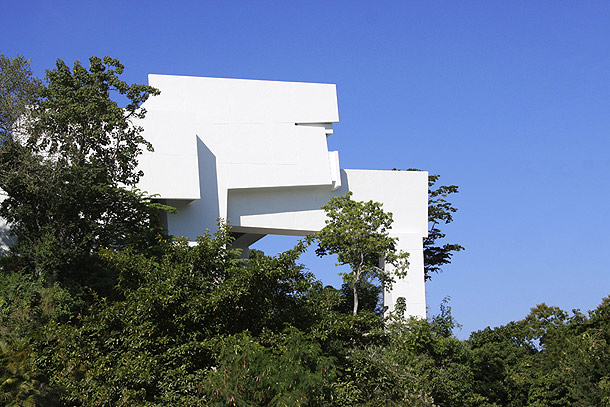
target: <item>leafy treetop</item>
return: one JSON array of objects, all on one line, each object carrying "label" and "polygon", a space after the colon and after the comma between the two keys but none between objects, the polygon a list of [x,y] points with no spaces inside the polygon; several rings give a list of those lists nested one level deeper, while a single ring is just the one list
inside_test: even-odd
[{"label": "leafy treetop", "polygon": [[[117,59],[91,57],[88,71],[77,61],[71,70],[61,59],[57,61],[55,69],[47,71],[46,86],[40,86],[40,96],[34,104],[14,110],[23,114],[16,132],[9,122],[11,137],[6,137],[0,148],[0,187],[8,197],[0,204],[0,214],[11,226],[11,233],[18,238],[12,250],[23,263],[34,269],[36,274],[49,273],[54,276],[69,270],[84,270],[97,250],[103,247],[149,247],[159,231],[157,219],[158,211],[168,209],[155,203],[138,191],[124,188],[134,186],[143,172],[137,170],[137,158],[143,148],[153,148],[141,135],[142,128],[133,121],[144,117],[145,112],[141,105],[148,97],[160,92],[147,85],[130,85],[119,79],[124,68]],[[26,87],[14,93],[27,95],[32,83],[40,83],[32,78],[29,65],[18,57],[9,65],[16,68],[1,74],[10,76],[7,83]],[[112,92],[128,101],[123,108],[110,97]],[[2,100],[8,100],[11,96],[2,94]],[[19,78],[31,78],[29,83]],[[22,99],[23,104],[32,99]]]},{"label": "leafy treetop", "polygon": [[[32,110],[32,119],[27,129],[27,145],[35,154],[51,156],[58,160],[68,162],[72,165],[81,165],[89,164],[97,168],[104,168],[112,181],[128,185],[136,185],[142,172],[136,170],[138,156],[142,151],[142,147],[152,151],[152,146],[141,134],[143,129],[132,121],[143,118],[146,112],[141,106],[150,95],[158,95],[159,91],[151,86],[138,84],[128,84],[119,78],[125,67],[117,60],[107,56],[102,59],[94,56],[90,58],[90,65],[88,70],[77,60],[71,69],[62,61],[58,59],[55,69],[47,71],[48,85],[43,93],[44,99]],[[117,102],[111,99],[111,91],[129,100],[125,107],[120,107]]]},{"label": "leafy treetop", "polygon": [[0,138],[3,140],[11,137],[18,119],[25,113],[27,106],[31,105],[37,102],[43,87],[41,80],[33,76],[29,63],[23,56],[18,55],[12,59],[0,53]]},{"label": "leafy treetop", "polygon": [[436,244],[437,240],[443,239],[447,236],[439,227],[440,224],[450,224],[453,220],[453,215],[457,210],[449,200],[449,195],[458,193],[458,186],[454,185],[434,187],[441,175],[429,174],[429,192],[428,219],[430,226],[427,238],[424,239],[424,264],[425,280],[431,279],[431,273],[442,271],[441,266],[449,264],[454,253],[464,250],[463,246],[453,243],[448,243],[441,245]]},{"label": "leafy treetop", "polygon": [[[437,273],[442,271],[442,266],[450,263],[454,253],[464,250],[463,246],[453,243],[447,243],[442,245],[436,242],[443,239],[447,236],[441,229],[441,225],[447,225],[453,221],[453,214],[458,211],[449,200],[449,195],[459,193],[459,187],[455,185],[441,186],[435,187],[441,175],[431,174],[428,177],[428,221],[429,225],[428,236],[423,240],[424,256],[424,270],[425,280],[430,280],[432,273]],[[410,168],[406,171],[420,171],[422,170]],[[393,170],[400,171],[399,169],[394,168]]]}]

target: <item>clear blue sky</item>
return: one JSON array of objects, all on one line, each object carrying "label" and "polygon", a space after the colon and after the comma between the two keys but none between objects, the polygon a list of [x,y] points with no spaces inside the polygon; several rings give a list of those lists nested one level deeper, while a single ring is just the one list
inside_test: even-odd
[{"label": "clear blue sky", "polygon": [[[429,306],[433,314],[444,296],[451,295],[454,315],[464,325],[460,338],[475,330],[522,318],[537,303],[590,310],[610,293],[610,186],[610,1],[454,1],[306,1],[10,1],[2,1],[0,51],[9,56],[20,53],[31,59],[35,72],[41,76],[59,57],[69,63],[93,55],[118,57],[126,66],[126,81],[144,83],[150,73],[335,83],[338,90],[340,121],[329,141],[329,148],[339,150],[342,167],[371,169],[418,168],[441,174],[442,183],[461,186],[454,203],[461,209],[448,231],[451,240],[468,248],[427,285]],[[332,265],[315,263],[325,281],[336,281]],[[282,240],[268,243],[270,250]]]}]

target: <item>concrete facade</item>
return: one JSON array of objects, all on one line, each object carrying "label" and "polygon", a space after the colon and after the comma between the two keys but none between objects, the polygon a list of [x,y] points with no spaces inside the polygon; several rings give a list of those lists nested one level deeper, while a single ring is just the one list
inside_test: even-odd
[{"label": "concrete facade", "polygon": [[[10,234],[10,228],[5,219],[0,217],[0,255],[8,253],[10,247],[14,242],[14,238]],[[0,189],[0,203],[4,201],[7,197],[4,191]]]},{"label": "concrete facade", "polygon": [[394,221],[391,234],[399,239],[399,248],[410,253],[407,278],[397,281],[392,290],[384,295],[384,303],[392,309],[397,298],[406,297],[408,315],[426,317],[422,240],[427,234],[427,173],[340,169],[338,152],[328,150],[326,138],[333,133],[332,125],[339,120],[335,85],[323,84],[155,75],[149,75],[149,84],[161,90],[161,95],[146,101],[147,117],[142,122],[145,138],[153,144],[155,152],[142,154],[139,165],[145,174],[138,187],[178,208],[178,213],[167,215],[167,229],[170,234],[183,236],[193,240],[207,229],[215,231],[218,217],[225,219],[238,237],[234,245],[247,250],[249,245],[268,234],[304,236],[320,230],[324,225],[324,213],[320,208],[330,197],[352,192],[355,200],[373,200],[383,203],[384,210],[393,213]]}]

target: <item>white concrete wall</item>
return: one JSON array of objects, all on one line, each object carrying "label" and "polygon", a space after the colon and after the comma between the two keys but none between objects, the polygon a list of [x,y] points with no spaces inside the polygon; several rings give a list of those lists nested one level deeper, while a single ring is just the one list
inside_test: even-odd
[{"label": "white concrete wall", "polygon": [[[14,242],[14,238],[10,234],[10,228],[6,221],[2,218],[0,218],[0,255],[8,252],[11,246]],[[0,203],[2,203],[7,197],[6,193],[0,189]]]},{"label": "white concrete wall", "polygon": [[[392,233],[392,236],[398,238],[398,242],[397,249],[404,251],[409,253],[409,266],[407,270],[407,276],[402,279],[396,279],[391,290],[384,291],[384,305],[388,307],[388,311],[393,311],[397,299],[401,297],[405,298],[407,307],[406,311],[407,315],[419,316],[423,318],[426,316],[425,287],[424,265],[423,252],[423,240],[419,234],[414,234]],[[386,266],[391,272],[392,266]]]},{"label": "white concrete wall", "polygon": [[149,84],[162,90],[162,96],[149,99],[145,106],[149,111],[158,110],[172,111],[187,116],[192,115],[196,123],[213,124],[287,123],[330,123],[339,121],[335,84],[288,82],[196,77],[150,74]]},{"label": "white concrete wall", "polygon": [[333,186],[337,184],[337,168],[335,157],[328,154],[326,138],[332,123],[338,120],[335,85],[187,77],[159,75],[149,75],[149,83],[162,91],[161,95],[146,102],[147,118],[141,123],[145,130],[144,137],[153,144],[156,152],[143,154],[140,166],[146,175],[138,187],[166,199],[179,200],[180,214],[168,216],[168,232],[192,238],[202,234],[206,229],[215,230],[217,217],[227,218],[227,191],[234,189],[324,185]]},{"label": "white concrete wall", "polygon": [[393,234],[413,234],[422,237],[427,235],[427,172],[374,171],[360,170],[341,170],[341,187],[333,190],[327,186],[299,187],[261,189],[229,190],[228,221],[237,231],[273,229],[288,235],[306,235],[319,230],[324,226],[325,214],[320,208],[333,196],[345,195],[349,190],[354,194],[353,199],[363,201],[373,200],[383,203],[383,209],[387,212],[392,212],[394,221],[392,229]]}]

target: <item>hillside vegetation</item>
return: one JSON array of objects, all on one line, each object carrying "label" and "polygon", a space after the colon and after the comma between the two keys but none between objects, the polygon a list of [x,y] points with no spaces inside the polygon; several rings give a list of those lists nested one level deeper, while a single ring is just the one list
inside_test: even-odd
[{"label": "hillside vegetation", "polygon": [[[380,289],[370,277],[385,277],[365,271],[348,279],[342,289],[324,286],[297,261],[312,241],[307,240],[274,257],[253,250],[246,261],[233,249],[230,228],[220,222],[217,234],[203,232],[194,247],[183,239],[165,235],[158,223],[159,212],[173,209],[157,203],[134,188],[140,174],[135,167],[140,149],[150,147],[129,119],[144,116],[141,104],[157,90],[143,85],[128,85],[119,79],[124,67],[114,58],[92,58],[87,69],[77,62],[70,68],[60,60],[43,82],[33,77],[25,58],[0,56],[0,186],[9,196],[0,206],[0,216],[10,221],[17,244],[0,259],[0,404],[8,406],[541,406],[610,406],[610,297],[588,314],[538,304],[525,319],[472,333],[468,340],[459,340],[452,334],[457,325],[447,301],[430,321],[405,318],[404,301],[386,317],[378,304]],[[432,190],[433,239],[426,242],[429,273],[448,263],[459,245],[434,246],[443,235],[438,225],[451,220],[453,209],[446,196],[458,190],[452,186]],[[120,107],[109,95],[119,94],[127,103]]]}]

